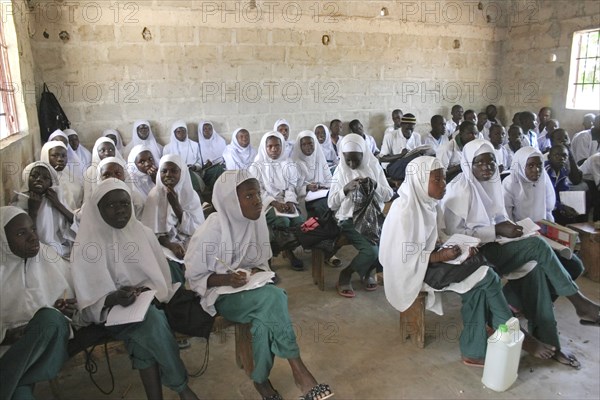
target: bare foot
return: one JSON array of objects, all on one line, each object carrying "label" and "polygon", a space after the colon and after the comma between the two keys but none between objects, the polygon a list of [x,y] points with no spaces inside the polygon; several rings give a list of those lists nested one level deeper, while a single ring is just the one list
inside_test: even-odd
[{"label": "bare foot", "polygon": [[196,395],[189,387],[190,386],[186,386],[184,390],[181,392],[179,394],[180,399],[185,400],[199,400],[199,399]]},{"label": "bare foot", "polygon": [[572,367],[576,369],[580,369],[581,368],[581,364],[573,354],[569,352],[560,349],[556,351],[556,352],[552,358],[562,364]]},{"label": "bare foot", "polygon": [[586,297],[580,292],[579,292],[574,295],[568,297],[574,306],[577,314],[581,320],[590,323],[594,324],[598,324],[600,320],[600,305],[596,304]]},{"label": "bare foot", "polygon": [[288,359],[293,375],[296,386],[300,389],[302,393],[306,393],[318,384],[316,380],[304,364],[300,357],[294,359]]},{"label": "bare foot", "polygon": [[270,398],[268,397],[279,395],[279,394],[273,387],[270,381],[269,380],[265,381],[267,382],[261,383],[254,382],[254,386],[259,393],[263,398]]},{"label": "bare foot", "polygon": [[542,359],[549,359],[555,356],[556,348],[553,346],[544,343],[540,341],[534,337],[526,333],[523,345],[523,349],[534,357]]}]

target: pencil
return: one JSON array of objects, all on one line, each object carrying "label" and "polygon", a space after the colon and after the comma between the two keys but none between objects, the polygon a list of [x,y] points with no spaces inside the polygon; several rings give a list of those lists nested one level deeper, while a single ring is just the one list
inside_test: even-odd
[{"label": "pencil", "polygon": [[226,262],[221,259],[217,257],[215,257],[216,260],[223,265],[230,271],[234,273],[237,273],[237,271],[230,267]]}]

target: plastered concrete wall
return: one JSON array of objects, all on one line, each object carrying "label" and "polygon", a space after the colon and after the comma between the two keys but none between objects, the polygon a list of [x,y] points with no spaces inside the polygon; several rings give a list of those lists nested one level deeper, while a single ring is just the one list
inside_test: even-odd
[{"label": "plastered concrete wall", "polygon": [[[503,99],[507,114],[512,116],[514,112],[526,109],[537,113],[542,106],[550,106],[554,109],[555,115],[565,129],[572,134],[582,130],[582,118],[585,113],[593,112],[597,114],[599,110],[566,110],[566,102],[573,31],[600,27],[600,1],[569,1],[559,0],[525,1],[512,1],[511,4],[524,10],[524,18],[506,21],[506,39],[502,41],[502,57],[500,79],[504,88]],[[550,58],[552,54],[556,54],[556,61],[551,63]]]}]

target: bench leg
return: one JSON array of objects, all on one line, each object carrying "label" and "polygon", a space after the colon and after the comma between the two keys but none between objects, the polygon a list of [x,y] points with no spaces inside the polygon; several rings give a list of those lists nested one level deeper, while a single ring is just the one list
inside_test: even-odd
[{"label": "bench leg", "polygon": [[325,279],[324,274],[324,269],[323,265],[324,261],[324,254],[322,250],[318,249],[312,249],[312,275],[314,284],[318,285],[319,289],[324,292],[324,283]]},{"label": "bench leg", "polygon": [[60,388],[61,388],[58,378],[57,376],[56,378],[49,380],[49,383],[52,394],[54,399],[57,400],[61,400],[62,396],[61,397],[62,392]]},{"label": "bench leg", "polygon": [[236,362],[238,367],[243,369],[249,377],[254,369],[252,343],[251,324],[235,324],[235,336]]},{"label": "bench leg", "polygon": [[416,344],[418,348],[423,348],[425,343],[425,305],[427,293],[421,292],[410,307],[405,311],[400,313],[400,330],[402,342],[405,342],[410,336],[412,342]]}]

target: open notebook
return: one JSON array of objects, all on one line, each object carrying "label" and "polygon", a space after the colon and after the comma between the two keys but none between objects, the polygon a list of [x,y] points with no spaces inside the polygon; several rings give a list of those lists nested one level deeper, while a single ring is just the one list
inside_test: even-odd
[{"label": "open notebook", "polygon": [[139,294],[134,303],[127,307],[125,307],[118,305],[112,307],[108,314],[105,326],[123,325],[124,324],[139,322],[143,321],[156,293],[156,290],[149,290]]}]

